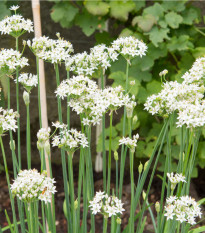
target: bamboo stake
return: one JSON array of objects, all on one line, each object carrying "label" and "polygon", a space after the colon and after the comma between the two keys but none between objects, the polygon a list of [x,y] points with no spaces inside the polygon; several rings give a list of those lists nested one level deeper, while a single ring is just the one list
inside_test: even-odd
[{"label": "bamboo stake", "polygon": [[[40,59],[39,62],[39,76],[40,94],[41,111],[41,115],[42,127],[48,129],[47,107],[46,98],[46,92],[45,79],[44,64],[43,60]],[[40,9],[40,1],[38,0],[32,0],[32,7],[33,15],[34,27],[35,37],[38,38],[42,36],[41,26]],[[49,177],[50,177],[50,173],[49,162],[48,154],[44,151],[45,153],[46,169],[48,176]]]}]

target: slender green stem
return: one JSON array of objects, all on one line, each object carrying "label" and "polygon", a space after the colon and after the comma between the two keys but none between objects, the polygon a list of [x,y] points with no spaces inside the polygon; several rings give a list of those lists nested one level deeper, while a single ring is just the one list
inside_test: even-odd
[{"label": "slender green stem", "polygon": [[27,123],[26,138],[27,154],[27,161],[28,169],[31,169],[31,147],[30,132],[30,117],[29,108],[29,104],[26,105],[27,117]]},{"label": "slender green stem", "polygon": [[[70,206],[69,196],[68,191],[68,185],[67,170],[66,166],[65,151],[61,149],[61,157],[63,173],[64,187],[66,203],[67,217],[67,221],[69,232],[73,232],[71,217]],[[59,122],[62,123],[62,112],[61,101],[59,97],[57,97],[58,105],[58,112]],[[58,64],[55,64],[56,78],[57,88],[60,84],[60,82],[59,71]]]},{"label": "slender green stem", "polygon": [[107,193],[108,195],[110,194],[110,190],[111,174],[111,159],[112,143],[112,125],[113,115],[113,111],[111,111],[110,116],[110,127],[109,142],[109,150],[108,165],[108,173],[107,188]]},{"label": "slender green stem", "polygon": [[[67,123],[68,131],[70,128],[70,106],[68,104],[70,100],[70,99],[69,95],[67,98]],[[67,71],[67,79],[69,79],[70,78],[69,71]]]},{"label": "slender green stem", "polygon": [[73,154],[68,152],[68,168],[69,184],[69,189],[71,204],[72,221],[73,223],[73,233],[77,233],[76,230],[75,217],[75,213],[74,200],[75,202],[74,193],[74,189],[73,172],[73,163],[72,158]]},{"label": "slender green stem", "polygon": [[[103,189],[105,192],[106,188],[106,174],[107,170],[106,157],[105,140],[105,114],[103,114],[102,121],[102,146],[103,162]],[[101,89],[103,90],[105,86],[105,85],[104,78],[105,80],[103,73],[103,69],[101,69]]]},{"label": "slender green stem", "polygon": [[10,183],[8,170],[6,158],[5,152],[3,144],[2,138],[0,135],[0,141],[3,158],[5,171],[6,175],[6,178],[8,186],[10,199],[11,203],[13,218],[15,233],[18,233],[19,232],[18,229],[16,217],[14,202],[10,188]]},{"label": "slender green stem", "polygon": [[[122,196],[122,189],[124,174],[125,160],[126,154],[124,154],[125,147],[123,143],[121,150],[121,158],[120,167],[121,165],[120,170],[120,178],[119,195],[120,200]],[[126,133],[126,107],[124,107],[123,120],[123,129],[122,136],[124,137]],[[127,60],[126,67],[126,82],[125,95],[128,91],[128,84],[129,68],[129,63]]]},{"label": "slender green stem", "polygon": [[107,225],[108,219],[106,218],[104,218],[103,232],[103,233],[107,233]]},{"label": "slender green stem", "polygon": [[38,103],[39,117],[39,125],[41,129],[42,127],[41,112],[41,105],[40,90],[40,81],[39,66],[39,59],[40,58],[36,57],[36,64],[37,70],[38,84]]},{"label": "slender green stem", "polygon": [[116,160],[116,196],[118,196],[118,160]]},{"label": "slender green stem", "polygon": [[[18,143],[17,141],[18,149],[18,155],[19,169],[21,169],[21,150],[20,135],[20,118],[18,118],[17,120],[17,124],[18,128],[17,131]],[[17,110],[18,114],[20,114],[19,101],[19,80],[18,82],[19,72],[18,68],[17,66],[16,73],[16,96]],[[19,50],[18,47],[18,37],[16,37],[16,48],[17,52]]]},{"label": "slender green stem", "polygon": [[134,205],[133,206],[134,202],[134,175],[133,171],[134,167],[133,165],[134,159],[134,152],[131,151],[130,154],[130,171],[131,187],[131,202],[130,217],[130,225],[129,229],[130,228],[129,232],[132,233],[134,233],[134,207],[133,209]]}]

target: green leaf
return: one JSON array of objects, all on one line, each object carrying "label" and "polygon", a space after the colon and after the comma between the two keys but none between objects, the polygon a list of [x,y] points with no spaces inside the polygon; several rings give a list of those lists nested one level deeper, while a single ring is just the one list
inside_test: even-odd
[{"label": "green leaf", "polygon": [[68,2],[60,2],[53,7],[51,11],[51,17],[54,22],[58,22],[60,23],[62,27],[68,27],[72,26],[72,22],[74,19],[79,10],[77,8],[73,6]]},{"label": "green leaf", "polygon": [[156,25],[156,20],[154,16],[152,15],[146,14],[148,15],[138,16],[134,17],[132,21],[132,25],[135,26],[137,24],[139,28],[143,30],[145,32],[149,32],[152,28],[155,23]]},{"label": "green leaf", "polygon": [[169,12],[169,13],[165,15],[165,19],[167,23],[170,27],[174,29],[178,28],[180,23],[182,23],[183,19],[180,15],[174,12]]},{"label": "green leaf", "polygon": [[148,48],[147,52],[148,51],[147,55],[148,55],[154,60],[155,60],[161,57],[166,57],[167,55],[167,49],[166,44],[161,44],[157,47],[156,47],[151,43],[148,44]]},{"label": "green leaf", "polygon": [[203,199],[201,199],[197,202],[200,206],[201,205],[205,203],[205,198],[201,198]]},{"label": "green leaf", "polygon": [[205,226],[201,226],[203,227],[199,227],[188,232],[189,233],[198,233],[205,232]]},{"label": "green leaf", "polygon": [[199,142],[198,150],[198,154],[199,158],[204,159],[205,159],[205,142]]},{"label": "green leaf", "polygon": [[154,81],[152,81],[146,85],[147,91],[149,95],[151,95],[157,93],[161,91],[162,87],[161,85],[162,85],[160,81],[152,80]]},{"label": "green leaf", "polygon": [[149,36],[149,38],[156,47],[158,47],[158,44],[164,41],[164,39],[170,39],[167,34],[168,34],[170,30],[168,29],[162,29],[164,28],[159,29],[159,28],[155,26],[156,27],[153,27],[151,31],[148,33],[147,33]]},{"label": "green leaf", "polygon": [[113,38],[111,38],[111,36],[108,32],[104,31],[103,32],[99,32],[95,33],[95,37],[97,44],[101,44],[103,43],[107,45],[108,46],[110,45],[113,40]]},{"label": "green leaf", "polygon": [[133,10],[134,10],[136,6],[134,2],[132,1],[111,1],[110,4],[110,16],[120,20],[122,21],[126,21],[128,18],[129,13]]},{"label": "green leaf", "polygon": [[143,14],[144,15],[148,14],[154,16],[156,20],[159,20],[160,17],[161,19],[164,15],[164,8],[158,3],[156,3],[152,6],[148,7],[144,9]]},{"label": "green leaf", "polygon": [[145,103],[146,100],[149,95],[146,89],[142,86],[140,86],[139,89],[137,97],[138,103]]},{"label": "green leaf", "polygon": [[94,1],[86,1],[88,0],[84,1],[84,5],[88,12],[93,15],[97,15],[102,16],[106,15],[109,11],[109,7],[110,7],[108,3],[104,2],[100,1],[102,0]]},{"label": "green leaf", "polygon": [[170,1],[164,0],[162,4],[162,6],[166,11],[170,10],[174,11],[179,12],[183,11],[185,8],[185,2],[187,1]]},{"label": "green leaf", "polygon": [[75,19],[75,21],[76,25],[80,26],[82,30],[85,34],[87,36],[89,36],[93,34],[98,27],[99,22],[96,16],[94,16],[85,11],[83,14],[78,14]]},{"label": "green leaf", "polygon": [[153,68],[154,62],[154,61],[152,57],[148,56],[145,56],[141,58],[139,57],[137,57],[132,60],[132,66],[137,66],[140,70],[145,71],[149,70],[152,66]]},{"label": "green leaf", "polygon": [[192,55],[193,55],[195,59],[199,57],[201,57],[205,55],[205,47],[198,47],[194,48],[192,51],[191,49]]},{"label": "green leaf", "polygon": [[192,25],[194,21],[198,19],[199,16],[198,9],[194,7],[190,7],[192,8],[186,9],[186,11],[182,12],[183,22],[182,22],[183,24]]},{"label": "green leaf", "polygon": [[4,1],[0,1],[0,20],[1,20],[6,16],[10,16],[11,15],[11,11],[7,8],[6,3]]},{"label": "green leaf", "polygon": [[194,48],[194,45],[189,41],[190,37],[187,35],[182,35],[178,37],[175,37],[177,36],[172,37],[170,41],[167,45],[167,47],[169,50],[170,51],[177,51],[175,50],[181,51],[189,49]]}]

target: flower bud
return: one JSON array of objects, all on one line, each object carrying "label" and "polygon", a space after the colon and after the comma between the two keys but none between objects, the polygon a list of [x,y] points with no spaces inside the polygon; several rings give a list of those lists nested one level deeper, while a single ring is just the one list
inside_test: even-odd
[{"label": "flower bud", "polygon": [[50,145],[49,141],[46,141],[44,147],[45,145],[45,150],[48,155],[50,155]]},{"label": "flower bud", "polygon": [[77,210],[78,206],[78,202],[77,198],[74,202],[74,209]]},{"label": "flower bud", "polygon": [[23,98],[26,106],[29,105],[30,101],[30,97],[28,92],[24,91],[23,94]]},{"label": "flower bud", "polygon": [[159,213],[160,211],[160,203],[158,202],[156,202],[155,205],[156,212]]},{"label": "flower bud", "polygon": [[144,167],[144,171],[145,171],[148,165],[149,161],[149,160],[145,162]]},{"label": "flower bud", "polygon": [[27,43],[24,39],[23,41],[23,45],[26,46]]},{"label": "flower bud", "polygon": [[134,108],[133,104],[130,103],[126,105],[127,118],[132,118],[133,114],[133,110]]},{"label": "flower bud", "polygon": [[141,174],[143,169],[143,166],[141,162],[140,161],[140,166],[139,164],[138,170],[139,174]]},{"label": "flower bud", "polygon": [[138,118],[136,114],[133,118],[133,125],[134,123],[135,125],[138,120]]},{"label": "flower bud", "polygon": [[117,162],[118,160],[118,152],[116,150],[114,153],[114,158]]},{"label": "flower bud", "polygon": [[116,223],[120,225],[121,223],[121,219],[118,217],[117,216]]},{"label": "flower bud", "polygon": [[9,142],[10,148],[11,150],[15,150],[15,143],[14,139],[11,143],[11,141]]},{"label": "flower bud", "polygon": [[131,81],[130,80],[130,85],[133,86],[135,85],[135,80]]},{"label": "flower bud", "polygon": [[142,196],[145,201],[146,195],[146,194],[143,190]]}]

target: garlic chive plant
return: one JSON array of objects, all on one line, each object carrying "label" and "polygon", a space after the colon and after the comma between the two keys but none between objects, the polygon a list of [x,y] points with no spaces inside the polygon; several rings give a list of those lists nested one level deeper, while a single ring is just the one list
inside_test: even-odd
[{"label": "garlic chive plant", "polygon": [[[169,74],[166,69],[159,73],[162,82],[162,91],[149,97],[143,107],[153,115],[157,115],[165,121],[149,159],[145,163],[141,163],[135,171],[135,160],[139,160],[137,143],[142,140],[147,141],[132,129],[137,121],[137,115],[133,115],[137,104],[135,96],[131,96],[128,87],[129,68],[132,64],[132,60],[136,57],[140,58],[146,55],[148,45],[134,37],[121,37],[112,42],[109,46],[102,44],[94,46],[90,51],[75,54],[71,43],[65,40],[57,33],[57,39],[51,39],[45,36],[23,42],[23,51],[29,47],[36,57],[37,75],[22,72],[19,76],[19,70],[28,66],[28,59],[23,57],[23,52],[18,51],[18,40],[22,34],[33,31],[33,23],[17,14],[18,6],[13,6],[9,9],[14,11],[15,15],[3,19],[0,23],[0,30],[2,35],[6,34],[10,35],[16,39],[16,49],[1,49],[0,54],[0,71],[8,76],[8,88],[7,111],[0,106],[0,142],[12,210],[12,221],[6,213],[9,226],[0,229],[2,233],[9,227],[12,233],[32,233],[47,232],[56,233],[55,199],[54,195],[56,191],[55,181],[52,177],[52,162],[49,156],[48,167],[45,159],[45,150],[50,156],[50,151],[60,149],[64,187],[65,199],[63,208],[67,224],[67,233],[74,233],[96,232],[96,215],[100,214],[103,219],[102,232],[125,233],[144,232],[146,219],[145,210],[148,209],[153,225],[153,232],[158,233],[191,233],[204,231],[205,226],[194,228],[202,216],[202,209],[200,205],[203,201],[196,202],[194,198],[190,197],[190,184],[198,147],[201,131],[205,123],[204,111],[205,107],[204,87],[205,69],[205,57],[198,58],[190,69],[182,77],[182,82],[173,81],[167,82],[165,76]],[[29,104],[32,88],[38,86],[39,92],[39,58],[53,65],[56,73],[56,89],[58,120],[46,129],[40,126],[37,134],[36,143],[40,155],[41,167],[40,174],[33,166],[31,152]],[[92,128],[102,122],[103,178],[103,184],[102,191],[95,191],[92,158]],[[20,125],[19,90],[19,83],[24,87],[23,97],[27,110],[27,158],[28,170],[21,170]],[[105,85],[106,72],[121,55],[126,60],[126,84],[124,90],[121,86],[111,87]],[[149,194],[154,176],[163,152],[166,155],[162,180],[161,195],[155,204],[156,214],[152,209],[149,200]],[[113,122],[113,117],[118,113],[120,108],[124,108],[122,134],[119,138],[120,151],[113,151]],[[9,131],[10,137],[10,146],[12,153],[13,171],[14,180],[11,185],[2,137]],[[180,132],[180,147],[178,163],[176,168],[172,168],[172,159],[173,127]],[[129,167],[130,173],[130,192],[131,196],[129,200],[123,200],[124,178],[125,167]],[[16,95],[17,111],[10,109],[10,83],[13,79],[16,84]],[[78,115],[80,131],[71,127],[70,110]],[[73,159],[78,160],[78,181],[74,183]],[[114,161],[116,169],[115,187],[111,185],[111,168]],[[68,76],[61,81],[59,67],[63,64]],[[109,122],[108,144],[105,139],[105,116]],[[127,226],[121,223],[125,210],[129,215]],[[15,145],[12,134],[18,132],[17,141],[18,158],[16,154]],[[62,111],[61,100],[67,100],[67,111]],[[93,77],[101,79],[101,87],[99,87]],[[50,168],[51,177],[47,177],[45,167]],[[16,197],[18,211],[16,213],[14,196]],[[134,79],[130,83],[131,88],[136,84]],[[68,119],[66,124],[62,123],[64,118]],[[125,166],[128,161],[127,156],[129,156],[129,166]],[[39,109],[41,104],[38,93]],[[130,208],[125,204],[129,203]],[[41,122],[41,113],[39,117]]]}]

